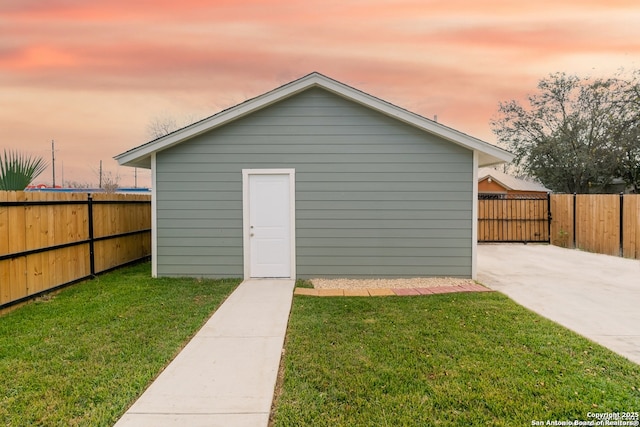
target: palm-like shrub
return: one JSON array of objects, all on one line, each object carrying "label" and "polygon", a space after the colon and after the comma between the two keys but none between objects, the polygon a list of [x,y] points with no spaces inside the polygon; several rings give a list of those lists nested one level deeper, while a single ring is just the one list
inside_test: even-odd
[{"label": "palm-like shrub", "polygon": [[23,190],[40,174],[46,169],[47,165],[42,157],[35,157],[14,151],[3,150],[4,154],[0,159],[0,190],[9,191],[19,191]]}]

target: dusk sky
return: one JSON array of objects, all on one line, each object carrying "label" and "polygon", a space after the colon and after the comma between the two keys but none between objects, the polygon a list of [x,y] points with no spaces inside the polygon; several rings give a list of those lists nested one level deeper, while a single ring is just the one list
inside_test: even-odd
[{"label": "dusk sky", "polygon": [[[479,138],[491,143],[496,142],[488,122],[496,113],[500,101],[523,98],[536,89],[537,81],[555,71],[595,76],[613,75],[620,67],[628,71],[640,68],[640,2],[636,0],[542,0],[534,2],[517,0],[449,0],[445,1],[373,0],[0,0],[0,147],[43,156],[51,164],[51,139],[56,141],[56,183],[66,180],[97,185],[100,159],[106,172],[120,176],[120,186],[134,185],[134,169],[119,166],[111,157],[150,140],[146,127],[153,118],[171,116],[182,124],[210,115],[314,71],[319,72],[412,111]],[[149,171],[139,171],[138,185],[149,185]],[[50,167],[35,182],[51,184]]]}]

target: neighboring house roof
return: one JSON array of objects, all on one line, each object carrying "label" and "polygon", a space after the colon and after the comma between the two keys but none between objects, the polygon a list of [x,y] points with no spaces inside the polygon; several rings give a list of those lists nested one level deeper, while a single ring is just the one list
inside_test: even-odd
[{"label": "neighboring house roof", "polygon": [[548,189],[541,184],[533,181],[521,179],[515,177],[491,168],[480,168],[478,171],[478,180],[479,182],[490,177],[494,181],[499,184],[507,190],[516,191],[544,192],[548,192],[552,191]]},{"label": "neighboring house roof", "polygon": [[488,166],[505,162],[510,162],[513,158],[512,154],[498,147],[460,132],[344,84],[318,73],[314,72],[271,91],[246,101],[181,129],[113,157],[122,165],[146,168],[151,168],[151,154],[168,148],[200,134],[211,130],[311,88],[320,87],[344,98],[352,101],[459,145],[477,152],[479,166]]}]

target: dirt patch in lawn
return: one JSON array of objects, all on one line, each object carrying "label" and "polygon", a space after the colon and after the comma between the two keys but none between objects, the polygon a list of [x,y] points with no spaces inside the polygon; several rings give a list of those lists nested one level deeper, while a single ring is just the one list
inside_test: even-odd
[{"label": "dirt patch in lawn", "polygon": [[446,286],[459,286],[472,284],[476,283],[471,279],[439,277],[433,278],[417,278],[395,279],[321,279],[323,278],[310,279],[315,289],[359,289],[394,288],[398,289],[413,288],[422,288]]}]

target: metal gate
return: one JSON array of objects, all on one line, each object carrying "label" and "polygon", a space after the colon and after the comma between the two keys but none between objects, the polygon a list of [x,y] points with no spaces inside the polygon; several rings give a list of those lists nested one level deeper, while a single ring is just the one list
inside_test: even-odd
[{"label": "metal gate", "polygon": [[542,195],[538,197],[530,195],[506,194],[479,194],[478,207],[478,242],[528,242],[550,243],[551,209],[550,194]]}]

